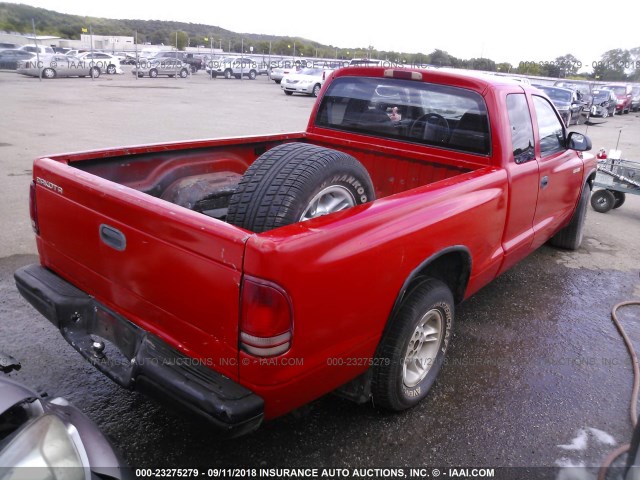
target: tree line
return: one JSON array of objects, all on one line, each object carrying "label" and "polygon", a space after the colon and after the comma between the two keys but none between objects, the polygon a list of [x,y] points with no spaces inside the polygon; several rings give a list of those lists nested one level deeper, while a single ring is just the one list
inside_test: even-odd
[{"label": "tree line", "polygon": [[[133,36],[140,45],[144,43],[170,45],[182,50],[188,46],[198,46],[219,48],[226,52],[242,52],[260,55],[291,55],[334,59],[371,58],[412,65],[430,65],[497,72],[561,78],[580,78],[607,81],[640,81],[640,46],[630,50],[616,49],[605,52],[599,60],[586,65],[573,55],[569,54],[547,61],[523,61],[516,65],[505,62],[499,63],[486,58],[459,59],[442,50],[437,49],[428,54],[376,50],[373,46],[348,48],[326,45],[303,38],[252,34],[239,34],[214,26],[202,24],[153,20],[123,20],[76,16],[21,4],[0,3],[0,30],[21,33],[33,33],[32,19],[35,23],[37,34],[58,36],[70,39],[79,39],[82,32],[90,26],[94,35]],[[589,73],[578,73],[586,68],[591,69]]]}]

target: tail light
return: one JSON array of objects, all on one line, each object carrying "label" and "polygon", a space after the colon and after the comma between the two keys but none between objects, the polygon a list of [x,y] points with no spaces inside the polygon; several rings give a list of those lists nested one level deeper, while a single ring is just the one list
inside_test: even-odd
[{"label": "tail light", "polygon": [[244,277],[241,292],[240,344],[241,348],[250,354],[261,357],[269,357],[282,354],[290,349],[292,337],[292,310],[290,300],[286,292],[273,283],[250,277]]},{"label": "tail light", "polygon": [[36,191],[36,187],[34,182],[32,181],[30,185],[29,206],[30,215],[32,227],[37,236],[39,233],[39,228],[37,214]]}]

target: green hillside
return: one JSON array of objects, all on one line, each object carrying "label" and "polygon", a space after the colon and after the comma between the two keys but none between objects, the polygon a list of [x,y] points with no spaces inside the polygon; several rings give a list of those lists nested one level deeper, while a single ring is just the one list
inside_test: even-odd
[{"label": "green hillside", "polygon": [[[190,46],[209,45],[212,38],[215,46],[221,46],[226,51],[230,44],[233,51],[240,51],[243,39],[245,46],[253,46],[256,53],[268,53],[270,41],[272,53],[283,54],[292,53],[292,45],[296,42],[296,53],[306,55],[315,55],[317,49],[319,56],[332,57],[336,55],[336,47],[326,45],[300,38],[234,32],[215,26],[193,23],[152,20],[112,19],[71,15],[21,4],[16,4],[1,2],[0,7],[0,29],[7,32],[32,33],[32,18],[35,22],[37,35],[52,35],[70,39],[79,39],[83,28],[87,28],[91,25],[93,33],[97,35],[134,36],[137,31],[138,43],[175,45],[176,32],[185,33]],[[348,50],[352,53],[360,51],[364,56],[365,49],[344,49],[344,56]]]}]

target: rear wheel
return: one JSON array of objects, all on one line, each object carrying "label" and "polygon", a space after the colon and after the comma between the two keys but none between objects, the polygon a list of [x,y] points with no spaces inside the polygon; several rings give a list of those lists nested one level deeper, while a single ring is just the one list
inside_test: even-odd
[{"label": "rear wheel", "polygon": [[189,73],[189,71],[185,68],[181,70],[179,75],[180,75],[181,78],[185,78],[188,77]]},{"label": "rear wheel", "polygon": [[434,279],[427,279],[415,287],[408,293],[397,314],[392,320],[379,345],[373,373],[372,391],[374,403],[395,411],[407,409],[417,404],[425,397],[436,378],[443,363],[452,332],[454,313],[454,301],[450,289],[441,281]]},{"label": "rear wheel", "polygon": [[612,209],[615,203],[615,198],[612,192],[608,190],[597,190],[591,197],[591,205],[593,209],[600,213],[605,213]]},{"label": "rear wheel", "polygon": [[149,72],[149,76],[152,78],[156,78],[158,75],[158,71],[155,69],[151,69]]},{"label": "rear wheel", "polygon": [[236,191],[230,198],[227,221],[232,224],[254,232],[261,232],[343,210],[347,208],[373,200],[375,196],[371,180],[367,171],[356,159],[344,153],[330,149],[302,143],[287,143],[275,147],[260,156],[243,175]]},{"label": "rear wheel", "polygon": [[312,91],[312,95],[315,97],[317,97],[321,89],[321,85],[319,84],[315,84]]},{"label": "rear wheel", "polygon": [[626,196],[624,192],[612,191],[612,193],[614,197],[614,204],[612,208],[616,209],[622,206],[626,200]]},{"label": "rear wheel", "polygon": [[99,68],[97,67],[92,67],[90,73],[91,77],[96,78],[98,78],[99,77],[101,73]]},{"label": "rear wheel", "polygon": [[116,73],[117,70],[115,65],[111,64],[107,66],[107,74],[108,74],[112,75]]},{"label": "rear wheel", "polygon": [[249,79],[254,80],[255,80],[257,76],[257,72],[255,70],[251,70],[248,75]]},{"label": "rear wheel", "polygon": [[232,77],[232,70],[228,69],[224,71],[224,78],[227,79],[231,79]]}]

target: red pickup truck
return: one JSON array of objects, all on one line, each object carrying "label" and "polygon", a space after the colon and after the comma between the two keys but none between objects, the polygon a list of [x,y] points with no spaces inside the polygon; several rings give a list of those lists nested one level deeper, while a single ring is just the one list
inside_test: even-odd
[{"label": "red pickup truck", "polygon": [[568,131],[548,98],[534,88],[504,79],[433,70],[361,67],[336,70],[322,88],[305,132],[255,137],[193,141],[58,155],[35,160],[29,205],[41,263],[19,269],[14,276],[20,293],[59,329],[64,338],[90,362],[120,385],[138,390],[193,410],[234,436],[254,430],[264,419],[275,418],[332,391],[359,402],[369,401],[392,410],[408,409],[425,397],[441,367],[452,333],[455,306],[547,241],[562,248],[578,249],[596,166],[594,158],[580,154],[592,146],[587,136]]}]

